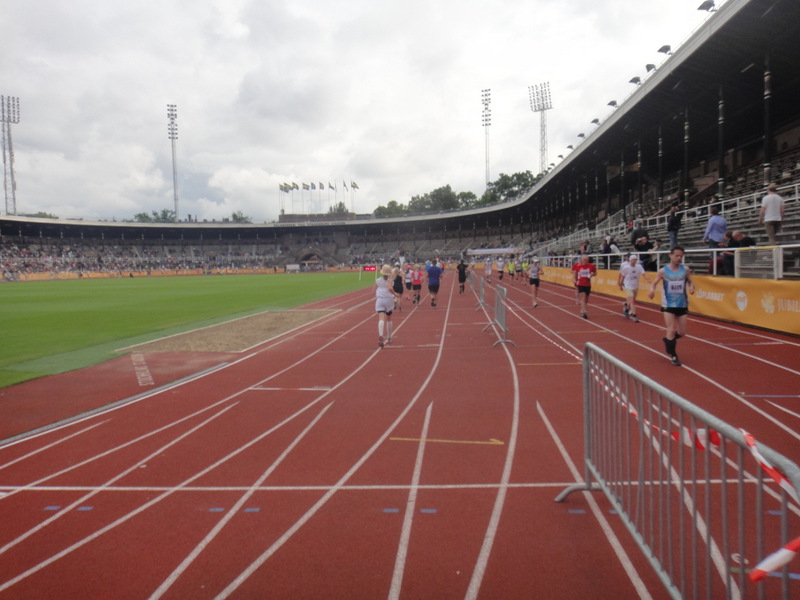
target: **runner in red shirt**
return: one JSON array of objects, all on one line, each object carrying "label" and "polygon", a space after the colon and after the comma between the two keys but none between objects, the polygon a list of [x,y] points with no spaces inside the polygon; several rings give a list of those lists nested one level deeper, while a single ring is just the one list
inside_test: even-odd
[{"label": "runner in red shirt", "polygon": [[589,261],[589,257],[584,254],[580,258],[572,267],[574,282],[580,298],[580,305],[581,315],[584,319],[588,319],[587,309],[588,299],[591,292],[591,278],[597,276],[597,270],[595,265]]}]

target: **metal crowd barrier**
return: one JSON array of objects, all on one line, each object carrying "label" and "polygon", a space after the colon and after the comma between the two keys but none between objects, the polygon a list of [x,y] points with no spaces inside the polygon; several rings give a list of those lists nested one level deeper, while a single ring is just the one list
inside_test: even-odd
[{"label": "metal crowd barrier", "polygon": [[486,326],[483,331],[494,325],[501,330],[501,338],[494,342],[493,347],[500,343],[510,343],[515,346],[517,345],[511,340],[507,338],[508,328],[507,329],[506,306],[507,290],[504,286],[497,285],[495,289],[495,300],[493,321]]},{"label": "metal crowd barrier", "polygon": [[568,487],[555,500],[561,502],[573,491],[602,490],[673,598],[739,599],[750,598],[800,598],[800,560],[791,563],[800,545],[800,470],[795,463],[753,439],[749,434],[726,423],[665,388],[589,342],[585,347],[583,359],[584,399],[585,483]]},{"label": "metal crowd barrier", "polygon": [[474,292],[475,286],[475,281],[478,280],[478,297],[479,299],[475,310],[477,311],[484,307],[488,306],[485,300],[485,278],[477,274],[472,270],[470,270],[468,279],[471,288]]}]

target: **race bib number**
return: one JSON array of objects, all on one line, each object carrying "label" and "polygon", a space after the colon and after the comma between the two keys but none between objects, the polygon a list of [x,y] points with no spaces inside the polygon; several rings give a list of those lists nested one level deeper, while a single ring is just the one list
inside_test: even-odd
[{"label": "race bib number", "polygon": [[667,292],[670,294],[683,294],[684,288],[684,281],[683,280],[679,281],[669,281],[667,287]]}]

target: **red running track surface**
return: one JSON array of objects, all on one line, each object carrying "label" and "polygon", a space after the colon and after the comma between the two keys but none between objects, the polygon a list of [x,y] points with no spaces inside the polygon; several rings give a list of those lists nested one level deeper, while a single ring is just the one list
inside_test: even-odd
[{"label": "red running track surface", "polygon": [[[592,295],[588,320],[580,319],[572,290],[544,283],[534,309],[525,284],[508,282],[508,341],[501,343],[489,309],[480,308],[475,293],[459,294],[453,277],[446,274],[435,310],[427,301],[394,313],[394,340],[380,351],[371,289],[305,307],[337,309],[328,317],[241,354],[207,355],[150,354],[143,357],[153,380],[142,382],[130,357],[1,391],[0,466],[0,598],[667,598],[663,587],[602,494],[578,494],[559,504],[552,499],[583,474],[581,348],[589,340],[735,426],[745,426],[756,438],[797,461],[800,358],[797,339],[691,317],[688,337],[678,344],[683,367],[673,368],[663,351],[663,317],[650,307],[640,307],[640,324],[622,318],[619,299]],[[17,435],[64,419],[61,423],[32,434]]]}]

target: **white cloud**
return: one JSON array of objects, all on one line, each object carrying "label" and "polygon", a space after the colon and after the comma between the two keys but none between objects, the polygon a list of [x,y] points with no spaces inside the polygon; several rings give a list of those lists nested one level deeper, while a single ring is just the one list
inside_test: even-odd
[{"label": "white cloud", "polygon": [[[0,93],[20,97],[21,122],[13,126],[18,213],[45,211],[61,216],[117,220],[172,207],[172,157],[167,132],[166,103],[177,104],[180,214],[218,220],[240,210],[257,222],[276,220],[282,201],[286,211],[324,210],[336,198],[365,213],[394,199],[402,203],[444,185],[481,195],[485,185],[485,131],[481,123],[480,90],[491,87],[490,176],[538,169],[539,121],[529,108],[528,85],[550,82],[554,108],[547,113],[550,156],[554,157],[591,130],[590,119],[607,115],[609,99],[620,101],[632,90],[629,78],[644,75],[644,65],[664,58],[655,52],[662,43],[676,47],[706,15],[696,10],[697,0],[652,0],[635,6],[614,0],[512,2],[507,0],[457,1],[388,0],[381,3],[358,0],[340,4],[322,0],[141,0],[132,4],[83,0],[67,4],[53,0],[34,0],[7,5],[0,29],[5,48],[0,60],[5,84]],[[276,190],[281,182],[336,183],[340,194],[282,195]],[[357,181],[360,191],[344,196],[341,181]]]}]

